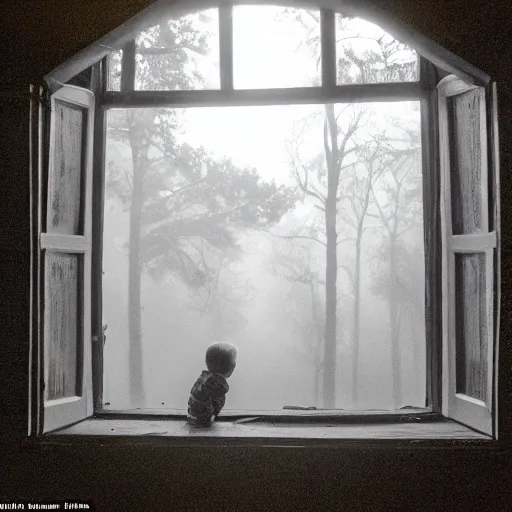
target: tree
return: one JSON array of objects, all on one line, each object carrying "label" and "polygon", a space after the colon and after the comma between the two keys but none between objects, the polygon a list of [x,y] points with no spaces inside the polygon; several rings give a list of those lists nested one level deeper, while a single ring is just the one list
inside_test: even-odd
[{"label": "tree", "polygon": [[[343,84],[393,82],[400,82],[413,81],[417,79],[418,62],[416,53],[406,45],[398,41],[378,27],[368,22],[364,22],[367,35],[363,35],[359,30],[360,19],[342,14],[336,13],[337,24],[335,38],[337,49],[337,82]],[[320,56],[320,49],[321,42],[318,29],[320,22],[320,11],[291,8],[285,8],[278,18],[283,19],[290,19],[301,25],[307,35],[304,42],[314,55]],[[318,57],[317,65],[320,66],[320,57]]]},{"label": "tree", "polygon": [[[111,134],[119,139],[126,138],[131,149],[132,157],[130,216],[128,316],[129,320],[129,355],[130,393],[133,406],[138,407],[144,405],[145,399],[142,372],[141,289],[141,219],[144,200],[144,180],[146,171],[153,162],[150,156],[150,148],[161,149],[161,143],[165,141],[165,150],[171,155],[176,144],[172,134],[177,125],[176,114],[172,111],[161,109],[137,109],[121,113],[113,118],[119,123],[113,123]],[[137,87],[141,89],[187,89],[192,87],[194,79],[201,80],[201,76],[185,74],[185,67],[195,54],[204,54],[207,50],[207,34],[196,29],[194,16],[187,16],[176,20],[165,21],[141,33],[136,41],[140,57],[137,62]]]},{"label": "tree", "polygon": [[[424,272],[423,248],[416,243],[408,244],[401,237],[396,241],[394,253],[396,261],[395,266],[397,273],[391,277],[390,251],[385,239],[376,249],[374,253],[379,264],[375,266],[371,288],[371,292],[376,296],[386,301],[390,309],[392,300],[396,300],[397,328],[399,334],[404,335],[403,328],[409,326],[408,336],[415,340],[412,345],[413,353],[413,369],[414,375],[420,375],[422,370],[421,366],[425,360],[421,358],[420,341],[425,336],[424,325],[424,299],[425,295],[423,278]],[[419,394],[424,393],[424,389],[419,379],[415,391]]]},{"label": "tree", "polygon": [[383,149],[384,141],[384,136],[379,136],[359,146],[357,151],[358,163],[353,166],[350,178],[345,184],[343,192],[344,204],[348,203],[348,210],[342,207],[339,219],[352,231],[352,237],[345,238],[345,240],[355,240],[355,260],[353,269],[345,265],[341,266],[348,275],[353,287],[353,318],[352,341],[352,406],[354,407],[358,404],[359,374],[360,317],[361,313],[361,263],[363,234],[369,228],[364,224],[371,205],[371,191],[374,184],[381,174],[387,163]]},{"label": "tree", "polygon": [[[311,185],[305,173],[302,182],[296,169],[295,173],[298,184],[302,192],[318,200],[325,214],[326,240],[326,276],[325,365],[324,381],[325,403],[327,407],[333,407],[335,395],[336,347],[336,305],[337,255],[336,206],[342,196],[338,196],[342,163],[351,151],[358,151],[357,145],[352,141],[352,147],[347,150],[347,145],[362,125],[362,114],[360,110],[358,117],[354,116],[352,122],[341,136],[341,142],[338,147],[339,128],[333,105],[325,105],[324,151],[327,168],[327,194],[323,195]],[[336,34],[336,43],[340,43],[337,54],[337,72],[338,84],[367,83],[415,80],[417,67],[417,58],[415,53],[376,27],[373,28],[374,35],[367,37],[357,33],[351,17],[338,15],[338,23]],[[356,248],[355,271],[343,266],[353,284],[354,292],[353,361],[353,402],[357,401],[358,358],[359,342],[361,242],[363,231],[363,224],[370,200],[369,188],[363,186],[363,200],[359,211],[355,211]],[[302,25],[308,32],[306,43],[314,54],[318,54],[320,40],[311,27],[320,22],[319,12],[296,9],[285,9],[283,12]],[[372,172],[374,163],[381,158],[380,153],[370,157]],[[372,178],[366,179],[371,188]],[[344,169],[350,168],[353,163],[349,163]]]},{"label": "tree", "polygon": [[195,149],[185,144],[179,148],[170,168],[164,163],[152,175],[149,181],[153,193],[149,194],[143,211],[144,231],[142,237],[142,264],[152,272],[159,272],[164,269],[178,274],[179,278],[195,289],[206,289],[207,293],[216,295],[220,272],[230,261],[235,261],[243,251],[237,241],[237,232],[268,227],[278,221],[295,203],[294,190],[271,183],[263,182],[255,169],[239,169],[228,159],[216,161],[201,148]]},{"label": "tree", "polygon": [[[112,113],[109,131],[110,136],[129,145],[131,152],[131,169],[118,170],[116,179],[110,181],[111,192],[118,195],[130,212],[129,263],[129,351],[130,391],[132,406],[139,407],[145,403],[142,369],[141,290],[141,273],[143,268],[154,275],[165,270],[177,275],[192,288],[199,289],[211,282],[212,268],[207,266],[204,251],[220,252],[232,258],[236,253],[237,247],[234,229],[245,229],[251,226],[269,225],[278,220],[285,211],[294,205],[294,192],[274,184],[262,182],[255,169],[238,169],[228,160],[217,162],[201,148],[196,149],[178,141],[175,136],[181,120],[177,111],[166,109],[134,109]],[[196,26],[193,16],[186,16],[177,20],[166,21],[145,31],[138,37],[137,84],[138,89],[192,89],[203,78],[194,71],[187,71],[194,54],[204,54],[207,50],[207,37]]]},{"label": "tree", "polygon": [[313,243],[319,236],[319,226],[314,224],[303,226],[290,235],[275,235],[281,238],[280,242],[275,241],[268,265],[270,272],[283,278],[292,284],[292,288],[287,295],[287,300],[295,306],[293,317],[297,334],[302,340],[306,350],[302,352],[296,344],[293,349],[295,355],[312,363],[314,368],[313,383],[315,405],[319,405],[321,397],[321,380],[323,365],[322,350],[324,307],[319,294],[324,293],[325,280],[321,276],[321,267],[314,262],[316,252]]},{"label": "tree", "polygon": [[214,339],[228,339],[233,337],[246,327],[247,320],[244,314],[244,308],[253,296],[255,288],[249,280],[243,278],[243,272],[236,268],[236,261],[233,269],[233,263],[227,256],[221,255],[222,260],[209,284],[205,288],[203,294],[206,296],[198,308],[201,315],[208,315],[211,321],[210,331]]},{"label": "tree", "polygon": [[375,26],[372,27],[373,36],[364,36],[359,33],[353,22],[353,18],[339,14],[336,42],[339,43],[337,55],[338,71],[338,82],[342,84],[363,83],[404,82],[416,80],[418,65],[416,53],[409,48]]},{"label": "tree", "polygon": [[[293,173],[298,186],[304,198],[308,197],[314,201],[316,206],[323,214],[325,229],[325,242],[320,242],[325,246],[326,252],[325,286],[326,300],[324,335],[324,407],[334,408],[335,403],[337,320],[337,279],[338,263],[337,248],[339,244],[337,228],[338,206],[341,200],[341,180],[348,169],[354,165],[354,160],[349,158],[351,154],[355,155],[358,148],[354,138],[356,133],[364,124],[364,110],[351,105],[345,106],[336,113],[334,105],[328,104],[324,106],[325,112],[323,132],[324,153],[311,161],[303,164],[296,150],[293,160]],[[338,123],[341,115],[346,123],[343,129]],[[350,117],[343,114],[351,113]]]},{"label": "tree", "polygon": [[[379,199],[372,185],[372,193],[378,214],[374,216],[380,220],[384,229],[380,254],[384,251],[387,257],[383,260],[388,264],[388,277],[386,285],[387,292],[385,296],[388,302],[389,312],[392,369],[393,377],[393,401],[396,408],[400,407],[402,402],[401,365],[401,359],[399,345],[400,322],[399,315],[399,305],[402,292],[399,277],[401,273],[399,254],[404,254],[404,249],[400,244],[402,236],[413,228],[418,226],[418,222],[421,218],[421,173],[417,172],[419,168],[420,157],[419,134],[412,130],[405,129],[406,135],[406,147],[397,148],[390,145],[387,150],[390,157],[388,166],[382,176],[380,185],[386,197]],[[375,259],[382,262],[382,258]],[[382,280],[380,290],[382,294]],[[378,287],[373,290],[378,291]]]}]

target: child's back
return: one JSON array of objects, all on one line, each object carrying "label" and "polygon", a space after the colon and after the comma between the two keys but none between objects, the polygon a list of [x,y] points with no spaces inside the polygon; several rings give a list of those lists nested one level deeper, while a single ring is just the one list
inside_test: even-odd
[{"label": "child's back", "polygon": [[209,371],[203,371],[192,387],[188,403],[188,409],[187,418],[189,423],[196,426],[210,426],[219,414],[225,403],[225,396],[229,389],[226,379],[230,377],[234,370],[236,363],[236,358],[237,352],[235,346],[224,343],[217,343],[209,347],[206,354],[206,365]]},{"label": "child's back", "polygon": [[223,376],[207,371],[203,371],[192,387],[188,403],[188,413],[187,417],[189,422],[198,426],[210,426],[225,404],[225,396],[229,389],[228,383]]}]

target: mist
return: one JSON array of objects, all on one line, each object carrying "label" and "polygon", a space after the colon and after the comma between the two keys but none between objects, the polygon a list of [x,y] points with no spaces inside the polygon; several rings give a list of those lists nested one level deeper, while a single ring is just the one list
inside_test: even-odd
[{"label": "mist", "polygon": [[[324,229],[322,215],[311,198],[299,197],[277,222],[250,227],[226,221],[225,228],[234,241],[228,250],[208,243],[202,246],[203,268],[213,269],[211,278],[198,286],[169,264],[141,263],[141,348],[144,403],[134,404],[130,394],[129,325],[129,254],[132,157],[129,145],[110,136],[107,144],[103,260],[103,295],[104,323],[107,327],[104,351],[104,401],[108,409],[128,409],[132,407],[186,409],[191,386],[204,368],[206,347],[217,340],[232,343],[238,347],[237,368],[228,382],[230,387],[224,410],[279,410],[286,406],[322,406],[323,336],[325,312],[325,248],[322,244]],[[365,178],[365,166],[353,158],[346,188],[341,187],[340,213],[337,221],[340,243],[338,247],[336,366],[335,408],[349,410],[391,409],[407,406],[424,407],[426,382],[423,224],[421,202],[421,158],[416,157],[406,163],[407,177],[404,197],[414,196],[415,208],[395,211],[406,227],[393,252],[401,286],[408,291],[400,298],[390,299],[396,287],[389,278],[389,237],[379,217],[378,207],[391,209],[393,166],[380,160],[381,170],[364,222],[367,229],[361,239],[358,399],[354,404],[352,385],[353,365],[354,287],[355,243],[351,240],[350,201]],[[211,174],[212,162],[227,157],[237,168],[253,168],[263,182],[292,189],[298,186],[293,174],[298,162],[322,161],[322,106],[303,106],[176,109],[173,114],[181,120],[177,142],[202,150],[209,156],[199,163],[203,177]],[[417,102],[363,105],[370,122],[359,134],[358,145],[369,145],[384,128],[389,140],[396,136],[397,126],[412,126],[419,133],[420,116]],[[184,172],[154,149],[154,165],[165,178],[170,197],[191,181]],[[398,335],[400,383],[400,404],[393,399],[393,363],[389,300],[395,300]],[[193,218],[209,209],[193,201],[193,206],[185,208],[182,201],[174,219]],[[145,201],[150,201],[150,186],[143,191]],[[324,179],[320,170],[318,176],[318,187]],[[111,112],[109,125],[116,120]],[[298,132],[304,140],[298,145]]]}]

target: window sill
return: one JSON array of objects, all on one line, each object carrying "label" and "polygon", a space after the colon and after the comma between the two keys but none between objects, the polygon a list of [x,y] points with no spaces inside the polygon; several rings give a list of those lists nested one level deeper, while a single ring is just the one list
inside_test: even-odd
[{"label": "window sill", "polygon": [[229,421],[217,421],[209,428],[190,427],[184,419],[118,419],[90,418],[74,425],[42,436],[38,439],[45,444],[67,444],[67,442],[118,443],[132,444],[136,443],[186,445],[194,444],[219,445],[272,445],[301,446],[324,444],[394,444],[410,446],[413,444],[440,445],[444,444],[477,445],[492,443],[493,439],[445,418],[419,423],[371,423],[366,424],[317,422],[313,423],[256,421],[241,423]]}]

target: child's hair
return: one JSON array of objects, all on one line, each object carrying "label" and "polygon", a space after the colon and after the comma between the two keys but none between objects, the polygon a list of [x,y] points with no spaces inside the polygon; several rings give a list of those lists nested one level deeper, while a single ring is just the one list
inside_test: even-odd
[{"label": "child's hair", "polygon": [[233,369],[235,365],[237,352],[236,347],[227,343],[215,343],[208,347],[206,354],[206,366],[210,372],[222,374],[227,373]]}]

